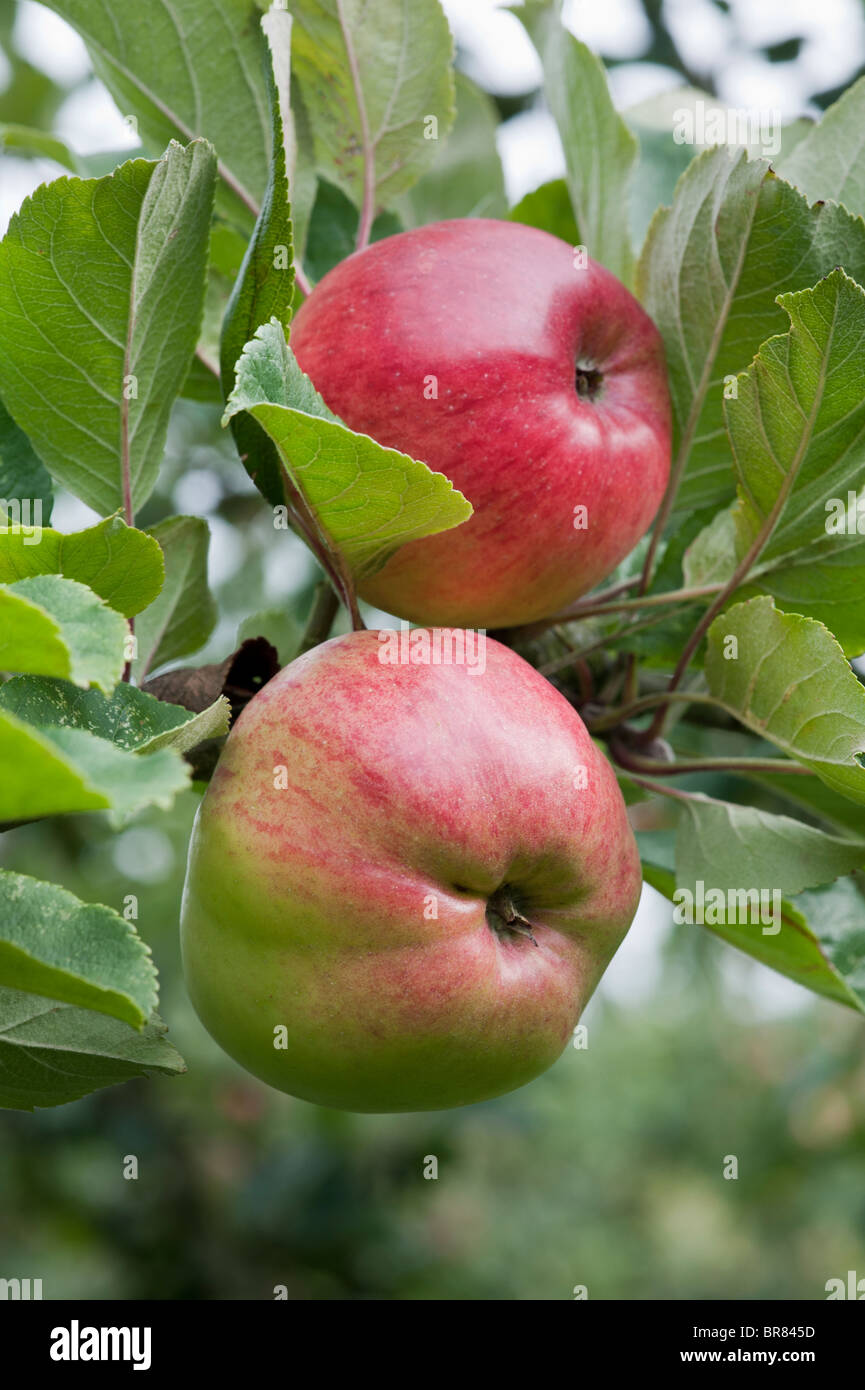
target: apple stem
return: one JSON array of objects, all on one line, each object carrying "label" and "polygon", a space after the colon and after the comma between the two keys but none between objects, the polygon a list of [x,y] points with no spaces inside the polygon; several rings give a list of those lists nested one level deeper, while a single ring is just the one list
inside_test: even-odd
[{"label": "apple stem", "polygon": [[[526,917],[519,913],[514,905],[510,888],[506,885],[502,885],[491,897],[488,902],[487,912],[501,920],[507,930],[526,937],[537,947],[538,943],[533,933],[531,924]],[[494,926],[493,930],[500,930]]]}]

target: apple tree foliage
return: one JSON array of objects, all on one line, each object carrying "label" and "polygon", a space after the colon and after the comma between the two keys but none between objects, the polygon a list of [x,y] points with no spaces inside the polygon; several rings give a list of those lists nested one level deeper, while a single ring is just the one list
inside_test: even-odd
[{"label": "apple tree foliage", "polygon": [[[865,1013],[865,690],[853,664],[865,651],[865,85],[862,78],[817,122],[783,129],[779,155],[722,143],[697,151],[673,142],[661,99],[619,114],[598,57],[564,29],[550,0],[528,0],[518,11],[543,63],[545,97],[561,133],[566,173],[508,208],[495,142],[497,114],[489,98],[453,68],[453,43],[437,0],[283,0],[175,0],[174,5],[118,5],[115,0],[45,0],[84,38],[96,72],[141,135],[140,156],[86,160],[40,129],[5,128],[9,147],[52,158],[68,171],[27,198],[0,245],[0,814],[3,829],[45,817],[103,811],[117,828],[207,774],[195,751],[219,745],[229,726],[230,704],[221,691],[184,703],[158,673],[202,648],[217,617],[207,586],[208,523],[191,515],[136,525],[158,478],[172,406],[182,397],[218,403],[242,462],[270,507],[283,507],[325,572],[302,644],[327,636],[338,598],[358,621],[355,586],[406,542],[461,525],[472,507],[443,475],[344,426],[314,389],[291,354],[291,313],[315,281],[352,250],[403,228],[448,217],[515,217],[582,246],[631,286],[662,331],[675,421],[672,481],[654,528],[606,585],[547,623],[503,634],[577,705],[636,806],[646,880],[662,893],[768,887],[782,896],[779,931],[707,920],[704,928],[809,989]],[[84,903],[60,887],[3,869],[0,884],[0,1106],[55,1105],[138,1074],[184,1070],[157,1014],[157,979],[149,950],[124,909]],[[55,482],[103,518],[76,534],[50,528]],[[703,99],[686,88],[679,105]]]}]

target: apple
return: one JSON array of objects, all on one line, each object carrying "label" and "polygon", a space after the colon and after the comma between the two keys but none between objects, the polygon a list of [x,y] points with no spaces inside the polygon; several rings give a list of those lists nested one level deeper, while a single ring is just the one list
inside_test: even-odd
[{"label": "apple", "polygon": [[[182,913],[183,965],[193,1005],[215,1040],[248,1070],[280,1091],[331,1107],[371,1112],[432,1110],[480,1101],[525,1084],[557,1059],[634,915],[642,882],[638,854],[615,776],[573,708],[542,676],[510,649],[480,634],[360,632],[334,638],[294,661],[265,685],[238,717],[200,807],[191,842]],[[460,642],[474,637],[483,660],[460,660]]]},{"label": "apple", "polygon": [[667,485],[670,463],[670,403],[662,342],[655,326],[628,290],[608,270],[544,231],[504,220],[462,219],[434,224],[389,237],[342,261],[316,286],[293,320],[290,346],[328,405],[350,428],[419,459],[451,479],[475,507],[474,515],[459,528],[406,544],[361,589],[361,596],[385,611],[420,624],[503,628],[556,614],[607,576],[639,540],[653,519]]}]

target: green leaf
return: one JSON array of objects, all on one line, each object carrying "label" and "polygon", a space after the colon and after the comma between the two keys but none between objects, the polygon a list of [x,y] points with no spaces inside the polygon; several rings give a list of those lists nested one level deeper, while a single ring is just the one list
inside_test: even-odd
[{"label": "green leaf", "polygon": [[547,231],[574,246],[581,244],[580,234],[574,216],[570,195],[565,179],[555,179],[544,184],[526,195],[507,215],[510,220]]},{"label": "green leaf", "polygon": [[[816,776],[803,776],[792,763],[789,772],[766,772],[740,771],[727,775],[743,780],[761,792],[769,792],[785,811],[793,809],[820,823],[828,830],[865,841],[865,809],[839,796]],[[694,723],[687,719],[678,719],[670,737],[678,758],[699,759],[707,757],[727,757],[738,760],[775,758],[775,750],[769,742],[740,727],[723,729],[713,724]],[[760,795],[760,805],[766,804],[766,796]]]},{"label": "green leaf", "polygon": [[0,711],[0,763],[5,769],[0,791],[0,822],[18,822],[59,814],[102,809],[109,810],[112,823],[118,826],[150,803],[169,810],[176,794],[189,784],[188,769],[175,749],[163,748],[146,757],[126,751],[82,729],[53,727],[39,729]]},{"label": "green leaf", "polygon": [[712,582],[712,580],[693,576],[689,567],[695,550],[695,543],[710,526],[719,522],[713,508],[706,508],[684,517],[669,538],[664,542],[660,560],[655,570],[651,586],[651,593],[669,592],[688,586]]},{"label": "green leaf", "polygon": [[123,618],[83,584],[52,574],[35,576],[0,588],[0,670],[64,677],[83,687],[93,683],[109,693],[122,675],[127,628]]},{"label": "green leaf", "polygon": [[761,564],[827,536],[827,497],[835,496],[847,501],[847,492],[865,487],[865,403],[862,392],[862,363],[865,358],[865,291],[838,268],[813,288],[780,296],[778,302],[790,317],[791,331],[764,343],[750,368],[739,376],[737,398],[725,402],[725,413],[741,498],[734,514],[740,539],[739,550],[742,555],[783,498],[783,507],[760,558]]},{"label": "green leaf", "polygon": [[83,171],[77,158],[63,140],[48,132],[21,125],[0,122],[0,154],[9,151],[19,156],[50,159],[59,164],[73,174],[79,174]]},{"label": "green leaf", "polygon": [[184,397],[225,406],[219,379],[220,342],[224,317],[248,247],[249,237],[238,228],[216,215],[211,228],[210,256],[206,280],[202,325],[196,351],[181,391]]},{"label": "green leaf", "polygon": [[[359,219],[357,209],[342,191],[322,178],[318,183],[316,196],[310,220],[305,265],[308,276],[316,283],[337,264],[354,252]],[[402,231],[402,226],[397,216],[391,211],[384,211],[375,218],[370,233],[370,243]]]},{"label": "green leaf", "polygon": [[786,332],[790,323],[776,297],[814,283],[841,263],[856,280],[865,280],[865,224],[831,203],[811,208],[799,192],[773,175],[766,161],[748,161],[744,153],[717,147],[696,158],[678,183],[672,209],[660,209],[652,221],[637,271],[637,292],[662,333],[666,350],[674,417],[674,458],[687,460],[675,507],[681,513],[707,506],[722,507],[733,499],[735,483],[723,417],[724,392],[771,335]]},{"label": "green leaf", "polygon": [[186,1070],[182,1058],[164,1038],[166,1027],[155,1019],[140,1033],[125,1023],[87,1009],[81,1009],[20,991],[0,989],[0,1107],[23,1110],[64,1104],[106,1086],[156,1072],[171,1076]]},{"label": "green leaf", "polygon": [[828,952],[824,951],[821,940],[809,926],[807,920],[794,903],[783,899],[778,914],[780,929],[777,935],[762,935],[763,928],[749,923],[701,924],[710,932],[752,958],[817,994],[865,1013],[865,1005],[834,966]]},{"label": "green leaf", "polygon": [[865,216],[865,78],[860,77],[841,96],[777,166],[782,177],[799,187],[809,200],[828,199],[844,204],[853,214]]},{"label": "green leaf", "polygon": [[166,519],[150,529],[149,534],[159,542],[163,552],[165,568],[165,583],[157,600],[136,621],[136,637],[138,656],[132,667],[139,685],[157,667],[198,650],[206,641],[215,626],[217,609],[207,586],[207,566],[209,531],[206,521],[197,517],[179,516]]},{"label": "green leaf", "polygon": [[865,749],[865,690],[854,675],[834,637],[823,625],[809,618],[776,610],[770,597],[760,597],[738,604],[718,616],[708,631],[705,670],[710,694],[743,724],[816,773],[828,786],[853,801],[865,805],[865,771],[860,758]]},{"label": "green leaf", "polygon": [[833,632],[846,656],[855,657],[865,652],[865,535],[830,535],[790,555],[771,562],[765,569],[759,565],[756,578],[737,589],[736,598],[743,599],[762,593],[771,595],[780,609],[799,613],[822,622]]},{"label": "green leaf", "polygon": [[787,816],[771,814],[755,807],[720,801],[700,794],[691,794],[687,802],[681,803],[676,845],[677,884],[693,891],[696,881],[702,880],[706,889],[730,890],[745,886],[756,889],[777,889],[790,896],[821,885],[865,866],[865,840],[853,841],[825,833]]},{"label": "green leaf", "polygon": [[334,416],[298,365],[286,343],[281,325],[274,321],[262,327],[245,349],[239,365],[236,387],[229,400],[226,417],[247,409],[273,439],[291,483],[301,492],[323,532],[335,542],[358,580],[374,574],[403,543],[458,526],[471,515],[471,507],[444,477],[396,450],[386,449],[367,436],[353,433]]},{"label": "green leaf", "polygon": [[174,144],[157,164],[135,159],[103,180],[62,179],[40,187],[13,218],[0,248],[0,394],[54,477],[102,515],[142,505],[152,490],[161,462],[169,412],[188,370],[200,329],[215,163],[212,149],[200,141],[184,149]]},{"label": "green leaf", "polygon": [[[295,276],[292,226],[288,178],[289,161],[293,158],[293,131],[290,101],[291,16],[286,12],[272,11],[262,19],[269,47],[267,83],[272,115],[272,157],[269,179],[259,215],[223,317],[219,359],[222,388],[226,398],[234,385],[234,369],[247,340],[252,337],[258,325],[275,317],[287,328],[291,318]],[[276,449],[255,421],[245,414],[232,419],[232,431],[239,455],[250,473],[271,495],[278,485],[279,465]]]},{"label": "green leaf", "polygon": [[289,168],[289,193],[292,210],[293,238],[296,258],[300,262],[305,254],[310,216],[315,199],[318,180],[315,167],[313,134],[308,114],[301,95],[299,85],[295,83],[292,95],[291,111],[292,121]]},{"label": "green leaf", "polygon": [[629,285],[632,279],[633,258],[627,212],[630,180],[638,152],[637,141],[613,105],[603,64],[595,54],[561,25],[557,5],[548,0],[530,0],[515,12],[525,26],[539,54],[544,70],[544,91],[561,136],[566,165],[566,176],[576,221],[588,253]]},{"label": "green leaf", "polygon": [[25,434],[17,425],[0,399],[0,526],[4,516],[26,528],[46,524],[50,519],[53,502],[52,488],[50,475]]},{"label": "green leaf", "polygon": [[749,780],[768,790],[797,809],[818,820],[835,830],[845,831],[865,839],[865,809],[835,794],[834,790],[816,777],[805,777],[791,773],[759,773],[749,775]]},{"label": "green leaf", "polygon": [[456,117],[451,133],[439,139],[432,164],[415,185],[399,200],[398,209],[406,226],[416,226],[435,221],[465,217],[501,218],[505,216],[507,207],[503,172],[496,144],[498,115],[492,99],[461,72],[455,75]]},{"label": "green leaf", "polygon": [[259,26],[259,14],[251,0],[223,0],[202,10],[202,0],[149,0],[147,4],[117,4],[115,0],[45,0],[49,7],[69,22],[86,42],[98,74],[122,112],[136,115],[148,152],[159,154],[172,139],[185,143],[199,136],[208,139],[218,152],[220,173],[234,211],[255,209],[263,194],[268,174],[270,124],[262,72],[264,46]]},{"label": "green leaf", "polygon": [[157,1006],[157,979],[149,948],[138,936],[133,925],[106,906],[85,903],[58,886],[15,873],[0,871],[0,986],[34,993],[121,1019],[140,1030]]},{"label": "green leaf", "polygon": [[865,292],[839,268],[812,288],[778,298],[791,320],[790,332],[765,342],[750,368],[737,378],[737,396],[727,401],[725,411],[738,485],[738,502],[732,510],[720,513],[693,544],[686,558],[687,584],[727,582],[770,516],[775,517],[772,532],[738,598],[768,591],[781,606],[828,623],[847,654],[858,655],[865,649],[865,607],[861,600],[865,578],[865,541],[853,519],[853,534],[827,535],[829,497],[843,503],[845,529],[848,494],[865,486],[865,411],[858,365],[865,350]]},{"label": "green leaf", "polygon": [[670,900],[675,887],[675,832],[671,829],[666,828],[649,831],[641,830],[635,831],[644,871],[644,879]]},{"label": "green leaf", "polygon": [[[286,0],[294,18],[293,65],[311,127],[316,164],[320,172],[349,196],[359,209],[368,199],[371,213],[391,204],[434,162],[440,142],[452,124],[454,112],[451,35],[438,0],[377,0],[373,17],[364,0]],[[429,116],[437,122],[437,138],[430,138]]]},{"label": "green leaf", "polygon": [[5,769],[0,788],[0,823],[24,821],[50,815],[110,808],[110,795],[91,784],[85,769],[66,759],[58,748],[34,728],[11,716],[0,713],[0,764]]},{"label": "green leaf", "polygon": [[18,52],[17,35],[13,38],[13,22],[18,19],[19,10],[5,2],[0,9],[0,23],[5,24],[6,32],[0,39],[7,61],[4,65],[3,89],[0,93],[0,119],[42,129],[50,128],[59,108],[68,92],[45,73],[28,61]]},{"label": "green leaf", "polygon": [[39,574],[58,574],[86,585],[112,608],[129,618],[153,602],[162,587],[164,568],[160,547],[153,537],[129,527],[115,515],[80,532],[69,535],[44,527],[35,539],[19,532],[0,530],[0,583],[7,584],[19,579]]},{"label": "green leaf", "polygon": [[712,584],[726,584],[735,572],[737,560],[737,534],[734,516],[734,507],[730,506],[715,514],[692,540],[683,556],[683,580],[686,587],[700,587]]},{"label": "green leaf", "polygon": [[[231,721],[231,706],[226,696],[220,696],[209,706],[196,714],[181,708],[181,714],[190,716],[181,724],[175,724],[154,735],[147,743],[140,746],[139,751],[149,755],[164,748],[170,748],[181,754],[185,754],[207,740],[223,737],[228,734]],[[165,702],[157,702],[164,708]]]},{"label": "green leaf", "polygon": [[[218,376],[200,357],[201,345],[200,343],[179,394],[185,399],[222,407],[225,403]],[[217,292],[211,277],[208,277],[208,294]],[[223,304],[228,302],[226,294]],[[208,358],[208,363],[216,360]],[[222,316],[220,312],[219,317],[220,324]]]},{"label": "green leaf", "polygon": [[230,720],[230,706],[224,696],[200,714],[161,700],[127,683],[119,683],[109,698],[96,691],[82,691],[65,681],[43,677],[15,677],[0,685],[0,708],[37,728],[66,727],[83,729],[126,750],[148,753],[170,746],[182,754],[206,739],[227,734]]},{"label": "green leaf", "polygon": [[[620,617],[613,615],[604,620],[607,644],[619,651],[636,653],[643,665],[668,671],[674,667],[703,610],[708,606],[708,598],[691,602],[681,602],[661,607],[648,607],[641,613],[634,615],[637,621],[630,625],[623,624]],[[684,587],[682,567],[687,548],[712,514],[709,509],[682,518],[673,533],[661,544],[659,561],[653,575],[648,595],[653,596]],[[627,557],[626,566],[609,578],[615,582],[633,576],[632,557]],[[645,543],[641,543],[631,555],[637,558],[636,572],[639,573],[645,557]],[[699,649],[694,658],[695,666],[702,662]]]},{"label": "green leaf", "polygon": [[224,390],[228,394],[234,382],[234,367],[246,343],[260,324],[275,316],[287,329],[291,314],[294,274],[291,211],[289,203],[287,139],[291,121],[290,90],[291,17],[287,12],[272,11],[262,20],[269,46],[268,89],[272,118],[272,157],[268,181],[258,218],[230,299],[223,324],[221,351],[221,373]]},{"label": "green leaf", "polygon": [[794,908],[799,919],[816,937],[823,952],[857,997],[860,1009],[865,998],[865,901],[854,880],[847,878],[829,887],[801,894],[795,900]]},{"label": "green leaf", "polygon": [[[794,903],[781,899],[779,932],[765,935],[759,924],[701,923],[703,927],[756,960],[816,993],[865,1013],[862,964],[865,947],[865,905],[848,877],[828,887],[801,894]],[[642,858],[644,880],[672,902],[677,900],[676,875],[668,862],[660,863],[666,831],[638,834],[642,855],[651,854],[653,859]],[[678,898],[680,913],[685,904]],[[732,884],[734,890],[742,886],[740,882]]]},{"label": "green leaf", "polygon": [[[668,671],[674,667],[702,611],[693,604],[681,603],[662,610],[647,609],[632,633],[627,626],[616,625],[609,618],[610,630],[607,640],[610,647],[618,651],[636,653],[645,666]],[[701,654],[697,653],[693,664],[699,667]]]},{"label": "green leaf", "polygon": [[644,882],[648,884],[653,888],[671,901],[675,890],[675,876],[672,870],[660,866],[645,859],[641,859],[641,865]]}]

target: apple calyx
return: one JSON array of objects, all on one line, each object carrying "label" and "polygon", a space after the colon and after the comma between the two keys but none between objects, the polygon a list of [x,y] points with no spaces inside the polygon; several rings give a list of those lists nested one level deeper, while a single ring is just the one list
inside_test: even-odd
[{"label": "apple calyx", "polygon": [[599,369],[577,362],[575,370],[575,388],[580,399],[593,402],[599,399],[603,393],[604,375]]},{"label": "apple calyx", "polygon": [[[500,934],[503,930],[526,937],[537,947],[538,943],[532,931],[531,922],[516,909],[513,899],[513,890],[508,884],[504,884],[488,899],[487,910],[487,918],[492,929]],[[496,925],[499,921],[502,925]]]}]

